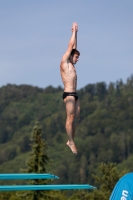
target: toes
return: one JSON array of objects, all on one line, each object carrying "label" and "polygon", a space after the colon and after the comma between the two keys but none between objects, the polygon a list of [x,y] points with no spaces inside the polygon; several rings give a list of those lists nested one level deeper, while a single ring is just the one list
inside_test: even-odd
[{"label": "toes", "polygon": [[75,145],[76,144],[70,144],[69,142],[65,143],[70,147],[71,151],[75,154],[77,154],[77,149]]}]

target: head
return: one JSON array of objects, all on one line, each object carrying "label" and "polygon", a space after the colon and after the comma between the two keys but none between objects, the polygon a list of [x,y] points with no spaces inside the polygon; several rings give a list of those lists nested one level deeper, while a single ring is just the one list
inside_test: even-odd
[{"label": "head", "polygon": [[73,49],[70,55],[70,62],[71,60],[72,64],[76,64],[79,58],[80,54],[80,53],[77,49]]}]

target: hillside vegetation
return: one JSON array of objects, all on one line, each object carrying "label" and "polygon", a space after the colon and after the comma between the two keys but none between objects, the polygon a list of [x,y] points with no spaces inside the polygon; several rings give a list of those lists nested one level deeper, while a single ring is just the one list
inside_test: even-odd
[{"label": "hillside vegetation", "polygon": [[42,125],[43,136],[49,147],[48,154],[51,159],[51,163],[46,171],[56,174],[60,177],[58,183],[88,183],[93,184],[92,173],[96,173],[98,164],[102,162],[105,163],[110,162],[117,163],[121,170],[127,168],[132,172],[133,152],[133,76],[131,76],[125,84],[121,80],[114,83],[110,83],[107,87],[106,83],[102,82],[94,84],[89,84],[78,91],[78,93],[81,103],[81,121],[77,128],[75,141],[78,149],[78,155],[76,156],[72,154],[70,150],[65,144],[67,140],[67,137],[65,129],[65,107],[62,98],[63,89],[61,87],[55,88],[51,86],[44,89],[26,85],[22,85],[18,86],[9,84],[0,88],[0,150],[0,173],[7,173],[20,172],[20,168],[25,168],[25,163],[30,150],[30,140],[32,129],[37,120]]}]

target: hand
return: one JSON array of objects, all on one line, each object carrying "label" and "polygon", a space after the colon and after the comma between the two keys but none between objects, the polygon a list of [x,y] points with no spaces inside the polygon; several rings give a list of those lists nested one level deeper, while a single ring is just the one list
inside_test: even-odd
[{"label": "hand", "polygon": [[74,22],[71,29],[72,31],[73,33],[73,31],[77,32],[78,30],[78,26],[76,22]]}]

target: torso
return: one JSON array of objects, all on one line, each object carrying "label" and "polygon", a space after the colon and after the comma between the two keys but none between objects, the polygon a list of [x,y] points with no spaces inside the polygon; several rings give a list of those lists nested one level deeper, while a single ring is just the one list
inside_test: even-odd
[{"label": "torso", "polygon": [[69,61],[68,61],[64,63],[61,63],[60,68],[61,75],[64,86],[64,92],[76,92],[77,84],[77,77],[76,70],[73,64]]}]

